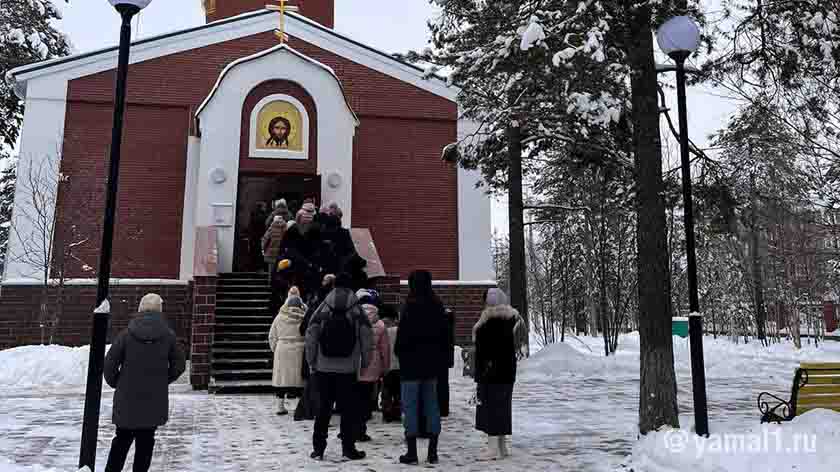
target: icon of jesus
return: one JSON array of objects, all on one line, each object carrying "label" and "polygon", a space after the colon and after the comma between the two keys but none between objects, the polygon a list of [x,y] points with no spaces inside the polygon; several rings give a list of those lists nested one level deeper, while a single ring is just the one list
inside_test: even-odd
[{"label": "icon of jesus", "polygon": [[289,138],[292,131],[292,126],[289,120],[279,115],[271,120],[268,126],[269,139],[265,142],[267,147],[280,148],[289,148]]}]

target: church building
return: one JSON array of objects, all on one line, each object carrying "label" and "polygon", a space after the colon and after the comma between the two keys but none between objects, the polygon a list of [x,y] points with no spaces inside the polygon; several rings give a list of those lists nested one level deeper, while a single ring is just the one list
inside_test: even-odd
[{"label": "church building", "polygon": [[[311,198],[318,205],[335,202],[343,211],[343,225],[373,244],[386,277],[379,282],[387,302],[397,303],[406,295],[406,278],[413,269],[430,269],[443,300],[456,312],[458,338],[466,343],[480,309],[482,294],[495,278],[490,251],[490,197],[477,186],[481,175],[442,162],[441,151],[469,131],[471,125],[458,119],[457,91],[438,78],[426,78],[423,70],[334,31],[335,0],[297,0],[298,11],[282,13],[265,8],[267,0],[203,0],[207,24],[133,42],[131,50],[112,271],[112,334],[126,325],[142,294],[154,291],[164,296],[167,317],[181,340],[191,345],[193,384],[198,388],[212,387],[236,368],[224,365],[225,341],[252,342],[263,350],[262,327],[269,317],[245,329],[235,316],[261,308],[252,249],[252,216],[257,207],[283,197],[292,206]],[[0,295],[0,348],[50,341],[80,346],[89,342],[104,209],[112,118],[117,47],[113,47],[16,68],[7,77],[25,104],[12,231]],[[252,295],[239,300],[231,294],[253,282]],[[44,295],[45,264],[52,283]],[[276,34],[281,20],[287,41]],[[229,379],[260,381],[239,375]]]}]

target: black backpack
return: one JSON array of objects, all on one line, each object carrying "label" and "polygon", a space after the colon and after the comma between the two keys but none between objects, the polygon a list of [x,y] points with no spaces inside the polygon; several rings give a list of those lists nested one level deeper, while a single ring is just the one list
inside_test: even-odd
[{"label": "black backpack", "polygon": [[355,322],[351,319],[350,312],[356,305],[343,309],[339,309],[326,305],[330,312],[330,316],[323,324],[319,342],[321,350],[324,356],[331,358],[344,358],[352,356],[356,345],[357,339]]}]

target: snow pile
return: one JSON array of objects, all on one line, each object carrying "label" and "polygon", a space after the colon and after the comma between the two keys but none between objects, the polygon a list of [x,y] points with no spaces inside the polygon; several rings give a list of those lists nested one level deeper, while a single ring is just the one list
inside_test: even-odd
[{"label": "snow pile", "polygon": [[[777,378],[792,379],[793,373],[800,362],[840,362],[840,343],[829,341],[820,344],[819,348],[804,343],[802,349],[797,350],[791,342],[778,343],[766,347],[754,340],[747,344],[736,344],[727,338],[706,336],[703,341],[705,370],[707,378],[723,379],[740,378],[746,374],[764,379]],[[640,343],[639,332],[634,332],[620,336],[617,352],[609,357],[604,357],[604,343],[602,338],[585,336],[580,337],[567,335],[566,342],[547,346],[522,363],[522,374],[528,377],[552,377],[575,376],[609,378],[639,376]],[[690,376],[691,355],[689,338],[673,337],[675,368],[679,376]]]},{"label": "snow pile", "polygon": [[[565,343],[556,343],[545,347],[522,363],[521,376],[528,379],[537,379],[541,377],[613,377],[617,375],[638,375],[639,361],[629,356],[612,356],[608,358],[603,356],[603,352],[584,352],[574,347],[572,343],[579,342],[572,337]],[[589,348],[584,344],[584,349]]]},{"label": "snow pile", "polygon": [[[56,469],[48,468],[39,465],[25,466],[17,464],[5,458],[0,457],[0,472],[64,472]],[[79,472],[90,472],[89,468],[86,467],[77,471]],[[75,467],[72,472],[76,472]]]},{"label": "snow pile", "polygon": [[0,351],[0,363],[3,367],[0,371],[0,386],[7,387],[51,386],[58,385],[82,385],[86,384],[89,353],[89,346],[76,348],[54,345],[42,346],[26,346]]},{"label": "snow pile", "polygon": [[739,432],[715,433],[707,438],[700,437],[689,431],[669,429],[649,434],[637,443],[629,460],[623,466],[624,470],[638,472],[727,472],[759,471],[766,472],[799,470],[812,472],[835,471],[840,461],[840,448],[835,447],[840,441],[840,413],[828,410],[813,410],[795,418],[792,422],[780,425],[768,424],[758,426]]}]

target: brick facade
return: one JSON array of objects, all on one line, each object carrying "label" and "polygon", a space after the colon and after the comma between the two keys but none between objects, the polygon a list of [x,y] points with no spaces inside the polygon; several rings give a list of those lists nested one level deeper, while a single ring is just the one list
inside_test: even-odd
[{"label": "brick facade", "polygon": [[[456,103],[292,37],[290,47],[332,68],[340,78],[349,102],[361,120],[354,144],[353,226],[370,228],[387,270],[406,278],[413,268],[426,267],[442,279],[458,279],[457,169],[442,165],[439,159],[441,149],[457,138],[457,107]],[[234,60],[262,51],[278,44],[272,33],[268,32],[133,64],[129,71],[127,107],[114,252],[114,276],[126,278],[177,278],[179,274],[181,224],[186,164],[187,140],[194,110],[206,98],[224,67]],[[98,250],[109,149],[114,72],[108,71],[70,81],[61,170],[70,179],[60,187],[58,207],[59,237],[78,240],[80,235],[69,235],[72,220],[90,242],[77,249],[79,259],[94,267]],[[89,277],[79,262],[71,260],[67,272],[69,277]],[[257,170],[268,163],[253,163]]]},{"label": "brick facade", "polygon": [[[206,6],[211,6],[205,9],[207,22],[215,21],[245,13],[264,9],[267,4],[276,4],[270,0],[204,0]],[[290,0],[288,4],[298,6],[300,9],[299,13],[329,28],[334,28],[335,10],[335,0]]]},{"label": "brick facade", "polygon": [[[126,328],[143,295],[152,292],[160,294],[164,301],[165,314],[170,327],[175,331],[179,341],[184,346],[189,346],[191,341],[191,318],[192,304],[190,287],[186,285],[116,285],[111,288],[112,311],[108,337],[109,344],[115,335]],[[43,287],[35,285],[7,285],[0,287],[0,350],[22,345],[48,343],[51,330],[47,324],[42,331],[40,308]],[[63,309],[52,342],[57,345],[78,346],[89,344],[92,330],[92,314],[96,297],[96,285],[69,285],[64,287],[61,305]],[[48,321],[55,318],[58,295],[57,288],[49,289]]]}]

